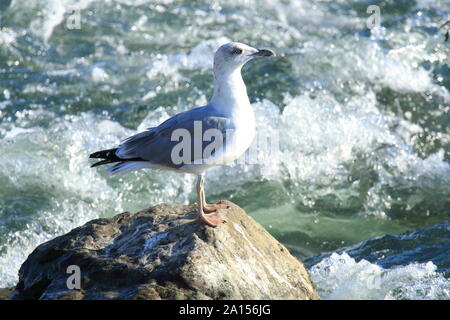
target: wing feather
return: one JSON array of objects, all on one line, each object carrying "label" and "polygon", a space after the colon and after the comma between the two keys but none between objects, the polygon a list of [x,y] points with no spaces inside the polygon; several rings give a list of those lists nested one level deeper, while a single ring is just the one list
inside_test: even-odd
[{"label": "wing feather", "polygon": [[[201,131],[202,137],[205,132],[210,129],[218,130],[222,136],[222,144],[225,144],[227,130],[235,129],[229,118],[217,115],[217,112],[213,112],[206,106],[204,107],[196,108],[176,115],[160,124],[158,127],[150,128],[146,131],[137,134],[122,141],[116,153],[118,157],[126,159],[129,158],[141,158],[152,163],[172,168],[178,168],[184,164],[174,164],[172,157],[172,150],[180,141],[176,140],[172,142],[172,135],[175,130],[179,129],[183,129],[188,131],[193,141],[194,137],[194,122],[201,123]],[[193,150],[194,146],[194,141],[191,142],[191,163],[194,163],[198,157]],[[202,151],[201,156],[204,150],[212,141],[201,141]]]}]

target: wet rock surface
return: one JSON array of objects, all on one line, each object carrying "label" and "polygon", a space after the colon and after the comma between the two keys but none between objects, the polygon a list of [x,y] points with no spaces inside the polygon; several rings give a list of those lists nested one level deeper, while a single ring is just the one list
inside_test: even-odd
[{"label": "wet rock surface", "polygon": [[260,225],[237,206],[230,202],[225,202],[229,208],[220,211],[227,222],[217,228],[206,227],[197,220],[196,205],[185,206],[181,205],[163,204],[135,213],[126,212],[107,219],[97,219],[37,247],[23,264],[19,272],[19,281],[14,299],[319,299],[318,295],[302,263],[292,256],[285,247],[276,240]]}]

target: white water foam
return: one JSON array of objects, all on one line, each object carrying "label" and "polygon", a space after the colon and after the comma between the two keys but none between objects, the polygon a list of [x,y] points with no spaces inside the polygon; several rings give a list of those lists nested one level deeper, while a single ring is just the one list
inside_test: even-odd
[{"label": "white water foam", "polygon": [[62,23],[66,19],[68,15],[73,14],[74,10],[78,10],[78,12],[88,7],[94,0],[68,0],[48,1],[44,2],[39,0],[29,0],[25,2],[18,0],[13,0],[8,9],[11,12],[22,15],[25,13],[34,15],[29,25],[29,29],[36,35],[47,41],[51,36],[55,27]]},{"label": "white water foam", "polygon": [[377,265],[364,260],[357,262],[346,253],[339,254],[334,253],[329,257],[324,259],[320,262],[309,269],[313,282],[317,285],[319,294],[322,299],[374,299],[378,300],[382,299],[393,300],[415,299],[419,300],[428,299],[450,299],[450,282],[440,274],[436,272],[436,266],[431,262],[419,264],[420,263],[412,263],[406,266],[399,266],[385,269]]},{"label": "white water foam", "polygon": [[[281,59],[289,66],[284,70],[315,89],[311,94],[286,95],[285,107],[267,100],[254,103],[259,131],[280,136],[281,154],[258,165],[234,165],[214,169],[207,173],[207,196],[225,191],[236,194],[245,183],[266,180],[290,183],[289,198],[310,205],[327,196],[335,196],[341,203],[352,197],[360,197],[360,179],[352,179],[354,165],[360,163],[364,170],[376,176],[363,201],[366,214],[389,216],[392,205],[397,201],[387,190],[410,190],[405,200],[411,209],[430,206],[448,198],[450,170],[442,149],[422,159],[414,150],[414,136],[429,129],[392,115],[375,97],[379,88],[389,88],[400,94],[432,92],[448,103],[448,91],[433,79],[433,70],[423,64],[445,64],[448,59],[448,48],[435,41],[442,41],[415,28],[418,24],[408,17],[403,30],[393,26],[370,38],[354,34],[365,28],[365,17],[337,5],[346,1],[322,2],[299,1],[281,2],[250,0],[219,1],[209,8],[193,9],[175,4],[172,0],[151,1],[114,0],[88,18],[88,11],[81,13],[95,27],[111,12],[130,12],[131,21],[125,16],[124,24],[130,23],[129,31],[118,22],[111,33],[96,39],[96,55],[82,57],[60,63],[35,61],[49,77],[71,76],[75,79],[85,73],[86,82],[107,80],[101,70],[107,74],[109,82],[125,83],[132,74],[115,75],[111,67],[95,71],[89,67],[99,60],[112,58],[100,48],[106,43],[118,50],[113,60],[121,67],[136,66],[148,69],[149,80],[158,83],[160,78],[167,78],[167,83],[188,80],[183,70],[191,70],[209,73],[215,48],[233,36],[233,40],[268,44],[280,48],[280,60],[272,60],[276,70]],[[88,114],[61,119],[42,111],[18,112],[18,123],[3,122],[0,126],[0,145],[3,153],[0,165],[0,178],[4,187],[0,192],[0,200],[20,194],[18,203],[44,203],[42,207],[27,209],[11,209],[17,222],[26,219],[28,226],[12,228],[0,250],[0,287],[14,284],[20,264],[35,246],[94,217],[147,207],[160,201],[186,203],[193,189],[194,177],[164,172],[144,171],[119,179],[109,177],[100,169],[88,169],[88,152],[113,146],[121,139],[136,132],[124,128],[116,122]],[[16,39],[29,32],[49,41],[58,25],[62,27],[70,5],[80,3],[85,8],[97,1],[30,1],[13,0],[6,13],[17,15],[15,22],[25,28],[0,30],[0,42],[20,58],[21,54],[14,46]],[[189,29],[177,30],[171,26],[162,26],[155,31],[153,18],[146,18],[149,6],[137,11],[121,8],[120,4],[132,6],[149,5],[158,12],[176,15],[190,23]],[[156,125],[175,113],[207,102],[204,94],[198,101],[173,108],[160,108],[149,113],[138,127],[138,131]],[[47,86],[44,82],[28,83],[23,91],[32,95],[20,99],[34,101],[33,93],[45,93],[49,96],[80,93],[65,84],[60,88],[58,80]],[[343,102],[320,88],[344,85],[345,81],[350,81],[351,95],[341,90],[348,98]],[[448,8],[445,1],[421,0],[415,5],[419,8]],[[73,33],[58,33],[61,38],[52,49],[63,53],[64,44],[72,42]],[[146,45],[150,48],[167,49],[169,53],[147,57],[154,52],[135,49]],[[0,102],[0,117],[18,102],[8,101]],[[151,90],[143,99],[150,104],[160,92]],[[440,22],[427,21],[428,28],[436,28]],[[439,141],[449,141],[449,135],[443,132]],[[14,101],[20,94],[8,88]],[[194,42],[193,50],[185,49]],[[256,8],[262,15],[254,15]],[[86,90],[79,97],[85,99]],[[35,64],[26,64],[31,70]],[[241,14],[232,13],[238,8]]]},{"label": "white water foam", "polygon": [[215,50],[222,45],[231,41],[231,40],[225,37],[220,37],[215,39],[201,41],[198,45],[193,48],[189,54],[184,53],[172,55],[163,55],[159,54],[155,56],[147,73],[147,77],[151,79],[160,74],[166,76],[170,76],[175,82],[184,79],[179,72],[180,70],[207,69],[212,69],[213,59]]}]

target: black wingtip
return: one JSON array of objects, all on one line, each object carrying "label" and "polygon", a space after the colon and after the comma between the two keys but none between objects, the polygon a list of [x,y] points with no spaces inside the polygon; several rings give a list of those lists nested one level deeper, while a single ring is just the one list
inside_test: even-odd
[{"label": "black wingtip", "polygon": [[95,152],[91,154],[90,154],[89,158],[97,158],[108,159],[115,158],[113,159],[118,159],[115,154],[117,150],[117,148],[111,148],[113,149],[108,149]]},{"label": "black wingtip", "polygon": [[109,159],[105,159],[107,160],[103,160],[95,163],[90,166],[92,168],[102,165],[114,162],[115,161],[113,161]]},{"label": "black wingtip", "polygon": [[147,161],[143,159],[138,157],[134,158],[129,158],[125,159],[119,158],[116,154],[117,148],[112,148],[114,149],[103,150],[95,152],[91,154],[90,154],[89,158],[104,159],[100,161],[95,163],[90,166],[91,168],[106,164],[118,162],[137,161]]},{"label": "black wingtip", "polygon": [[91,154],[90,153],[89,158],[99,158],[98,153],[99,155],[99,152],[95,152]]},{"label": "black wingtip", "polygon": [[91,154],[90,154],[89,158],[103,158],[104,152],[102,151],[98,151],[100,152],[95,152]]}]

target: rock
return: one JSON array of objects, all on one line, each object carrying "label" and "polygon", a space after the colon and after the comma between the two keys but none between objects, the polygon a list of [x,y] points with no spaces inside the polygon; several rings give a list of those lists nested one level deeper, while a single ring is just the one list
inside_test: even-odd
[{"label": "rock", "polygon": [[[224,202],[230,207],[220,212],[227,222],[217,228],[206,227],[197,221],[196,206],[162,204],[137,213],[126,212],[111,218],[93,220],[65,234],[39,246],[34,250],[20,268],[15,299],[320,299],[303,264],[295,258],[259,224],[250,217],[240,208],[230,202]],[[79,266],[80,289],[69,289],[67,284],[77,286],[76,277]]]},{"label": "rock", "polygon": [[9,300],[13,297],[14,293],[15,293],[14,288],[0,288],[0,300]]}]

